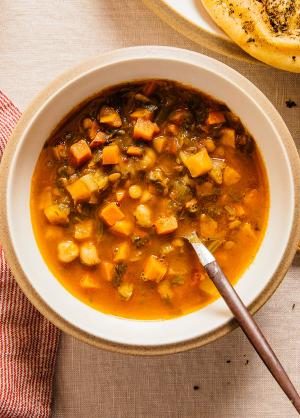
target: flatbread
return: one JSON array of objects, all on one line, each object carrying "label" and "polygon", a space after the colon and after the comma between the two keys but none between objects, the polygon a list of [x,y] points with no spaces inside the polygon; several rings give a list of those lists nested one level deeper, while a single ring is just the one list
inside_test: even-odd
[{"label": "flatbread", "polygon": [[216,23],[227,33],[230,38],[249,54],[261,61],[275,67],[292,72],[300,72],[300,0],[202,0],[203,5]]}]

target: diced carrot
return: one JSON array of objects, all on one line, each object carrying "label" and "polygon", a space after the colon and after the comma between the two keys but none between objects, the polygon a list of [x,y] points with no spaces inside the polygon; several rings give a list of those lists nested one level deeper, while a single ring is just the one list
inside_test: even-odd
[{"label": "diced carrot", "polygon": [[113,128],[118,128],[122,126],[122,121],[117,111],[111,107],[105,106],[103,106],[100,111],[99,115],[99,119],[100,123],[102,123],[108,125]]},{"label": "diced carrot", "polygon": [[198,153],[190,155],[188,155],[182,152],[180,152],[180,156],[184,164],[188,169],[189,170],[192,177],[197,177],[201,175],[205,174],[211,170],[212,168],[212,161],[205,147],[203,147]]},{"label": "diced carrot", "polygon": [[103,165],[118,164],[120,160],[120,150],[118,146],[119,145],[108,145],[110,146],[105,146],[103,149],[103,162],[102,160]]},{"label": "diced carrot", "polygon": [[162,217],[156,220],[156,222],[154,223],[156,231],[156,233],[160,235],[164,234],[168,234],[174,232],[178,227],[178,225],[177,220],[175,216],[170,216],[168,217]]},{"label": "diced carrot", "polygon": [[126,194],[126,191],[123,189],[118,189],[116,192],[116,198],[118,202],[121,202],[124,198]]},{"label": "diced carrot", "polygon": [[128,241],[123,241],[125,242],[120,243],[115,250],[114,260],[112,261],[116,262],[119,262],[127,260],[129,256],[130,252],[130,245]]},{"label": "diced carrot", "polygon": [[95,148],[99,147],[104,144],[107,140],[108,139],[108,135],[101,131],[98,131],[94,137],[91,143],[90,144],[90,148],[94,149]]},{"label": "diced carrot", "polygon": [[166,274],[167,272],[168,267],[166,263],[158,259],[159,258],[153,255],[152,255],[148,257],[148,258],[145,265],[142,277],[143,277],[143,280],[147,281],[151,281],[160,282]]},{"label": "diced carrot", "polygon": [[90,198],[92,193],[86,183],[80,179],[79,179],[74,182],[66,187],[67,190],[70,194],[74,202],[83,201],[88,201]]},{"label": "diced carrot", "polygon": [[90,160],[92,156],[91,150],[88,144],[84,140],[80,140],[72,145],[71,146],[69,152],[70,160],[72,164],[78,167]]},{"label": "diced carrot", "polygon": [[224,115],[223,112],[219,111],[210,111],[206,120],[206,123],[209,125],[220,124],[225,122],[226,120]]},{"label": "diced carrot", "polygon": [[135,119],[142,118],[147,120],[151,120],[153,116],[153,113],[147,109],[145,108],[139,108],[134,111],[134,112],[130,114],[131,119]]},{"label": "diced carrot", "polygon": [[144,119],[142,118],[138,118],[134,127],[133,137],[136,139],[143,139],[146,141],[151,141],[153,137],[154,134],[159,132],[159,128],[156,123],[154,123],[149,120]]},{"label": "diced carrot", "polygon": [[124,218],[125,215],[117,205],[116,203],[112,202],[104,206],[100,212],[100,216],[104,221],[107,225],[112,226],[116,224],[116,222],[117,222]]},{"label": "diced carrot", "polygon": [[138,156],[138,157],[143,155],[143,149],[141,147],[135,146],[129,146],[126,151],[128,155],[133,156]]},{"label": "diced carrot", "polygon": [[143,93],[145,96],[149,96],[154,93],[155,90],[157,86],[157,83],[154,81],[150,81],[152,82],[149,82],[145,85],[143,89]]},{"label": "diced carrot", "polygon": [[122,219],[122,220],[116,222],[109,230],[117,235],[127,237],[131,235],[133,231],[134,227],[133,223],[129,220]]},{"label": "diced carrot", "polygon": [[95,138],[100,127],[97,121],[98,120],[93,120],[91,124],[91,128],[90,126],[88,133],[89,133],[89,136],[91,140],[95,140],[93,139]]},{"label": "diced carrot", "polygon": [[100,266],[101,276],[104,280],[108,281],[112,281],[114,274],[114,269],[115,267],[113,263],[103,261]]},{"label": "diced carrot", "polygon": [[159,153],[160,153],[164,150],[167,140],[168,139],[164,136],[161,135],[156,137],[153,140],[153,146],[155,150]]}]

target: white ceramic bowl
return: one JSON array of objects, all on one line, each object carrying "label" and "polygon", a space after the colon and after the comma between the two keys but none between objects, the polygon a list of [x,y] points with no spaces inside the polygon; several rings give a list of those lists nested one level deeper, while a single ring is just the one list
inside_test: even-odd
[{"label": "white ceramic bowl", "polygon": [[39,251],[33,233],[30,216],[29,202],[31,179],[37,158],[45,141],[53,129],[66,114],[83,100],[109,86],[126,81],[150,78],[163,78],[175,80],[192,86],[226,103],[239,117],[253,135],[264,158],[270,189],[270,213],[265,237],[255,259],[236,285],[236,289],[243,301],[255,311],[267,300],[282,279],[296,250],[296,244],[299,233],[299,216],[297,203],[299,199],[299,161],[297,152],[290,135],[280,116],[264,95],[251,83],[232,69],[213,59],[189,51],[165,47],[137,47],[115,51],[91,60],[70,71],[55,81],[37,97],[25,113],[12,137],[2,165],[2,191],[6,197],[1,209],[5,225],[2,229],[2,241],[13,272],[24,291],[41,312],[62,329],[92,344],[117,351],[151,354],[173,352],[201,345],[217,338],[233,328],[232,317],[222,298],[200,310],[185,316],[170,320],[148,321],[124,319],[108,315],[95,310],[75,298],[52,276]]}]

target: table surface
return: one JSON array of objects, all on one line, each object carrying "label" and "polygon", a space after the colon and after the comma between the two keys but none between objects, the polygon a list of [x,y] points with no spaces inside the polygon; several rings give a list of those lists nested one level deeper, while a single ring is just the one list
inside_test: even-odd
[{"label": "table surface", "polygon": [[[297,415],[239,329],[216,342],[196,350],[166,357],[143,358],[104,352],[88,346],[66,335],[62,335],[59,348],[55,378],[53,413],[53,418],[119,418],[176,418],[213,417],[232,418],[289,418]],[[281,114],[300,149],[300,77],[263,66],[234,61],[211,53],[181,36],[159,20],[138,0],[54,0],[50,1],[28,0],[2,0],[0,16],[0,87],[22,111],[38,91],[61,72],[84,59],[115,48],[143,44],[168,45],[195,50],[221,60],[247,77],[265,93]],[[282,284],[268,303],[261,309],[256,318],[297,387],[300,389],[300,280],[300,257],[296,256],[295,260]],[[288,98],[297,102],[298,106],[290,109],[284,104]]]}]

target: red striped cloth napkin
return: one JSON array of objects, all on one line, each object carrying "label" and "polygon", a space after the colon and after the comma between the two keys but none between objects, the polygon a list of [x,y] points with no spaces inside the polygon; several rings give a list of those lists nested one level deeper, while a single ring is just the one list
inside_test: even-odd
[{"label": "red striped cloth napkin", "polygon": [[[59,334],[58,329],[50,323],[35,309],[22,292],[13,277],[7,265],[3,252],[0,246],[0,418],[42,418],[50,416],[52,385]],[[0,90],[0,160],[7,141],[12,130],[20,117],[21,113]]]}]

